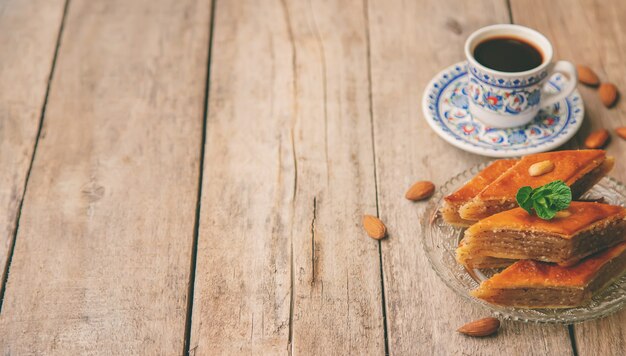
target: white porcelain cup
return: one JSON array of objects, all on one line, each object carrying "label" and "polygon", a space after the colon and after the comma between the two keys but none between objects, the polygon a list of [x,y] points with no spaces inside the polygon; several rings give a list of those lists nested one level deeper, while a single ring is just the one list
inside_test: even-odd
[{"label": "white porcelain cup", "polygon": [[[577,81],[577,74],[575,66],[570,62],[564,61],[552,62],[553,56],[552,46],[548,39],[537,31],[523,26],[507,24],[501,24],[481,28],[470,35],[465,44],[465,53],[468,64],[468,81],[469,109],[473,117],[492,127],[501,128],[507,128],[525,125],[535,117],[541,108],[548,107],[564,99],[574,91]],[[508,37],[517,38],[532,45],[541,51],[543,62],[535,68],[521,72],[504,72],[488,68],[478,62],[474,56],[474,51],[477,45],[486,40],[495,37]],[[564,74],[568,79],[567,83],[558,93],[554,94],[544,91],[544,86],[549,77],[556,72]]]}]

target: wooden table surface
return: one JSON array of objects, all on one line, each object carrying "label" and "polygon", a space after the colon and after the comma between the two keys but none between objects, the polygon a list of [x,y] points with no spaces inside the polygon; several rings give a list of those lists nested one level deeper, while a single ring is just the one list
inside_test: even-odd
[{"label": "wooden table surface", "polygon": [[[490,314],[450,291],[430,268],[421,247],[420,222],[426,204],[409,202],[402,196],[413,181],[424,179],[442,183],[456,173],[489,159],[458,150],[439,138],[423,119],[419,102],[425,85],[438,70],[463,59],[462,45],[468,34],[485,25],[511,22],[536,28],[553,40],[557,58],[591,66],[603,78],[626,90],[626,1],[458,0],[407,1],[397,0],[330,1],[302,0],[5,0],[0,3],[0,351],[5,355],[171,355],[256,354],[539,355],[626,355],[626,310],[600,320],[569,326],[505,322],[497,337],[471,339],[454,332],[463,323]],[[579,86],[587,112],[582,130],[564,147],[575,148],[592,129],[626,126],[626,102],[609,111],[601,105],[595,90]],[[365,236],[360,223],[362,214],[378,215],[388,225],[389,237],[380,243]],[[618,160],[613,176],[626,182],[626,142],[614,136],[607,149]]]}]

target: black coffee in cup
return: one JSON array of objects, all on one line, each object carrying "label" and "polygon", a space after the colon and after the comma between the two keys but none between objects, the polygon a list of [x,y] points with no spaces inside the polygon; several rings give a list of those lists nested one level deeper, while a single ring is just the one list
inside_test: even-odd
[{"label": "black coffee in cup", "polygon": [[521,39],[514,37],[503,36],[485,39],[476,46],[473,53],[474,58],[485,67],[502,72],[523,72],[537,67],[543,63],[543,57],[541,51],[532,44]]}]

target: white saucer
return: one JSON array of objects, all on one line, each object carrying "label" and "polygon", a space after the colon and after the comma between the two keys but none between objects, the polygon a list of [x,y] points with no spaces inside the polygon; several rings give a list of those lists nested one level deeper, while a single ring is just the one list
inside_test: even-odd
[{"label": "white saucer", "polygon": [[[466,94],[467,70],[465,62],[459,62],[438,73],[426,87],[423,95],[422,108],[426,120],[435,132],[449,143],[468,152],[493,157],[513,157],[552,150],[568,141],[579,129],[585,116],[582,98],[577,90],[565,99],[542,111],[527,125],[508,129],[491,128],[472,118],[468,110],[468,98]],[[560,74],[555,74],[548,81],[546,90],[558,92],[567,79]]]}]

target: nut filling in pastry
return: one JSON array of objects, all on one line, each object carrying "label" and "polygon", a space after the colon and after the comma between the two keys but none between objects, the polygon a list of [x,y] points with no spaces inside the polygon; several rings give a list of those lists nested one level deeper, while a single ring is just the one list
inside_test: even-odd
[{"label": "nut filling in pastry", "polygon": [[594,294],[607,287],[626,272],[626,241],[586,258],[573,266],[565,267],[554,264],[529,260],[518,261],[504,270],[485,281],[475,290],[470,293],[474,296],[494,304],[527,308],[563,308],[580,306],[588,303]]},{"label": "nut filling in pastry", "polygon": [[482,220],[468,229],[457,250],[457,261],[469,268],[490,268],[507,266],[515,259],[530,259],[548,262],[554,262],[564,266],[571,265],[587,256],[626,240],[626,209],[618,206],[587,202],[572,202],[568,210],[572,214],[566,218],[557,218],[548,221],[529,214],[521,208],[517,208],[497,214]]}]

